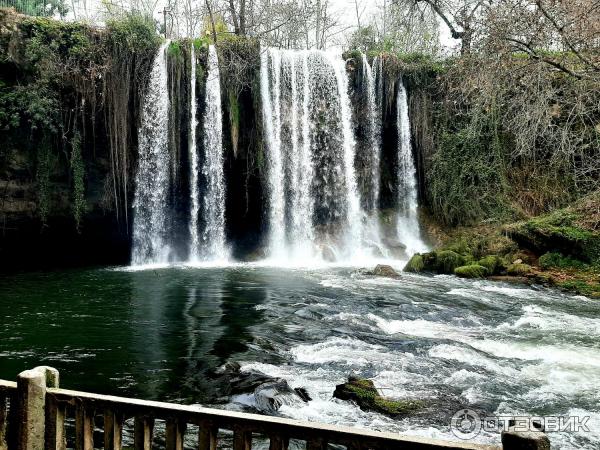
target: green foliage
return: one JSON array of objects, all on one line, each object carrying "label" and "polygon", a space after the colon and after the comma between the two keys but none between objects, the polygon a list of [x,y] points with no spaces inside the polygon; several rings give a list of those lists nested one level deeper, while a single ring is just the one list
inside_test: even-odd
[{"label": "green foliage", "polygon": [[587,265],[581,261],[572,258],[561,254],[557,252],[549,252],[539,257],[539,264],[542,269],[560,268],[561,269],[584,269]]},{"label": "green foliage", "polygon": [[487,268],[481,265],[477,264],[471,264],[467,265],[458,267],[454,270],[454,274],[460,277],[465,278],[483,278],[490,274]]},{"label": "green foliage", "polygon": [[438,149],[432,159],[428,175],[430,200],[435,216],[448,225],[457,225],[472,224],[484,218],[501,218],[507,216],[508,192],[503,143],[496,130],[493,115],[488,114],[480,118],[475,117],[464,127],[454,131],[442,131]]},{"label": "green foliage", "polygon": [[71,155],[70,162],[73,180],[73,203],[72,208],[77,230],[80,231],[81,220],[86,206],[84,181],[85,169],[81,151],[81,140],[79,132],[75,132],[71,142]]},{"label": "green foliage", "polygon": [[48,217],[50,212],[50,175],[53,164],[53,158],[49,137],[45,135],[41,142],[37,154],[37,168],[36,177],[38,196],[37,206],[38,214],[42,223],[46,223]]},{"label": "green foliage", "polygon": [[583,295],[594,298],[600,298],[600,283],[597,281],[588,281],[577,279],[573,280],[564,281],[556,283],[556,286],[566,290],[574,292],[578,294]]},{"label": "green foliage", "polygon": [[531,272],[532,269],[530,265],[521,263],[516,263],[518,264],[512,264],[507,267],[507,272],[509,275],[516,276],[522,276],[526,275]]},{"label": "green foliage", "polygon": [[109,44],[118,46],[133,53],[138,53],[155,52],[161,41],[161,37],[157,34],[154,20],[150,16],[134,13],[126,13],[118,19],[112,19],[107,22],[107,32],[106,34]]},{"label": "green foliage", "polygon": [[423,258],[420,254],[416,254],[411,257],[411,258],[406,265],[403,270],[406,272],[418,273],[423,271],[425,266],[424,265]]},{"label": "green foliage", "polygon": [[459,267],[465,263],[464,258],[456,252],[449,250],[442,250],[437,252],[436,253],[436,268],[438,273],[446,274],[450,274],[454,273],[455,268]]},{"label": "green foliage", "polygon": [[47,18],[30,18],[23,21],[20,26],[21,30],[29,36],[25,52],[28,63],[32,66],[42,64],[41,70],[56,69],[55,65],[62,60],[74,64],[86,59],[90,59],[93,48],[93,43],[90,38],[90,29],[85,25],[80,23],[62,22]]},{"label": "green foliage", "polygon": [[180,41],[171,41],[169,44],[167,52],[168,52],[168,56],[172,58],[181,59],[183,56],[182,42]]},{"label": "green foliage", "polygon": [[578,221],[583,220],[581,213],[573,209],[562,209],[549,214],[540,216],[527,221],[518,223],[508,227],[507,230],[513,238],[541,252],[557,251],[588,263],[600,262],[600,231],[586,229],[579,225]]},{"label": "green foliage", "polygon": [[486,268],[489,275],[494,275],[500,273],[503,268],[504,264],[502,259],[497,255],[488,255],[477,262],[478,265]]}]

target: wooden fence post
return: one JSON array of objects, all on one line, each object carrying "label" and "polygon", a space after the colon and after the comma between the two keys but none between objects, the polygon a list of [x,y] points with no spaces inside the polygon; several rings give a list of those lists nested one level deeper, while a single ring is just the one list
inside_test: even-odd
[{"label": "wooden fence post", "polygon": [[30,370],[23,371],[17,376],[16,415],[17,440],[16,445],[16,450],[40,450],[45,448],[45,421],[46,415],[45,411],[46,391],[46,387],[57,388],[59,385],[59,374],[57,370],[53,368],[44,366],[40,366]]}]

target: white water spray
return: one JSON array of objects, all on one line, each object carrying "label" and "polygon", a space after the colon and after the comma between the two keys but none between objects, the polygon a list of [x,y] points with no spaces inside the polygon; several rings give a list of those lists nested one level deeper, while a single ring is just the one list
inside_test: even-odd
[{"label": "white water spray", "polygon": [[[338,55],[315,51],[299,51],[263,49],[261,56],[261,93],[268,167],[269,207],[269,256],[275,259],[308,260],[324,256],[328,259],[347,259],[353,257],[361,244],[361,213],[354,164],[355,146],[345,61]],[[329,228],[319,236],[315,226],[316,204],[323,219],[321,228]]]},{"label": "white water spray", "polygon": [[416,168],[413,160],[411,140],[407,93],[402,80],[398,82],[397,107],[398,153],[398,203],[399,211],[397,221],[398,238],[405,246],[408,254],[426,251],[427,247],[421,238],[417,212],[417,191]]},{"label": "white water spray", "polygon": [[170,247],[168,243],[168,206],[170,155],[168,142],[169,104],[166,57],[167,42],[160,47],[154,61],[142,110],[142,122],[138,133],[139,147],[139,163],[135,181],[133,233],[132,265],[168,263],[170,255]]},{"label": "white water spray", "polygon": [[379,83],[381,79],[380,64],[380,58],[375,58],[373,62],[373,68],[369,64],[366,55],[362,54],[363,73],[366,80],[367,100],[369,123],[369,130],[368,139],[369,147],[372,151],[370,161],[371,182],[369,199],[368,204],[370,210],[377,210],[379,206],[380,186],[381,132],[382,124],[381,105]]},{"label": "white water spray", "polygon": [[197,261],[199,258],[200,243],[198,225],[198,217],[200,209],[199,183],[198,170],[198,152],[196,142],[196,131],[198,123],[197,118],[196,85],[196,62],[194,45],[192,42],[191,47],[191,73],[190,96],[190,136],[189,141],[190,163],[190,200],[191,198],[189,230],[190,235],[189,258],[190,261]]},{"label": "white water spray", "polygon": [[204,220],[204,228],[202,234],[202,240],[201,259],[209,261],[223,261],[229,259],[229,253],[225,241],[225,190],[222,136],[222,113],[220,79],[218,56],[214,45],[210,45],[208,52],[208,67],[206,85],[206,95],[203,130],[204,134],[203,144],[205,157],[202,169],[202,174],[206,182],[202,211]]}]

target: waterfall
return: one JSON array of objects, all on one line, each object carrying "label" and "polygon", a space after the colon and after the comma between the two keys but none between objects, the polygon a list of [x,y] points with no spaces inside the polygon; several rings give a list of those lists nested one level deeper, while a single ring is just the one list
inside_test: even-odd
[{"label": "waterfall", "polygon": [[191,197],[189,230],[190,236],[189,261],[197,261],[199,258],[199,250],[200,244],[198,228],[198,218],[200,207],[199,188],[198,165],[198,153],[196,141],[196,132],[198,124],[197,117],[196,86],[196,63],[194,42],[191,45],[191,73],[190,96],[190,136],[189,141],[190,163],[190,197]]},{"label": "waterfall", "polygon": [[205,189],[202,208],[204,227],[202,234],[202,240],[201,259],[223,261],[228,259],[229,254],[225,241],[225,193],[224,164],[222,138],[222,115],[220,77],[218,57],[214,45],[210,45],[208,52],[208,69],[207,73],[205,107],[203,122],[203,137],[204,159],[202,167],[202,174],[205,181]]},{"label": "waterfall", "polygon": [[272,257],[284,257],[285,241],[285,209],[284,176],[283,162],[281,144],[280,95],[281,77],[281,53],[272,49],[261,49],[261,96],[263,111],[263,120],[264,138],[267,145],[268,180],[270,209],[269,214],[269,250]]},{"label": "waterfall", "polygon": [[381,101],[381,93],[379,88],[381,80],[380,63],[380,58],[376,57],[373,62],[373,69],[369,64],[366,55],[362,53],[362,60],[363,72],[366,83],[367,102],[369,122],[369,129],[368,138],[369,148],[373,149],[370,155],[370,168],[371,182],[369,194],[369,198],[367,203],[370,210],[377,210],[379,205],[380,187],[381,130],[382,126]]},{"label": "waterfall", "polygon": [[345,61],[338,55],[317,51],[301,51],[261,49],[261,92],[264,135],[268,173],[269,205],[269,231],[268,246],[269,256],[276,259],[304,260],[321,257],[328,259],[350,258],[361,245],[362,220],[354,164],[355,146]]},{"label": "waterfall", "polygon": [[399,240],[405,245],[408,254],[425,251],[427,247],[421,239],[417,211],[417,188],[416,171],[412,151],[407,95],[403,81],[401,79],[398,84],[397,103],[398,156],[398,201],[399,211],[397,221],[397,231]]},{"label": "waterfall", "polygon": [[363,240],[376,252],[376,256],[390,257],[390,253],[382,241],[379,213],[381,182],[381,173],[380,168],[381,164],[382,130],[382,102],[383,94],[382,61],[379,57],[374,58],[373,67],[369,65],[366,55],[362,53],[362,69],[367,102],[368,123],[367,148],[370,152],[366,155],[370,174],[366,203],[367,212],[363,234]]},{"label": "waterfall", "polygon": [[169,262],[170,248],[168,241],[168,200],[170,177],[170,155],[168,141],[169,105],[166,57],[167,42],[160,47],[154,61],[142,110],[141,126],[138,133],[139,149],[139,163],[135,179],[133,234],[132,265]]}]

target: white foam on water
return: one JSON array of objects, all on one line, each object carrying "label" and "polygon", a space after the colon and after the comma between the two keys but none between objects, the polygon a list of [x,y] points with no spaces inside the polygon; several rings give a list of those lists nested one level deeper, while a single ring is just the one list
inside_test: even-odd
[{"label": "white foam on water", "polygon": [[498,329],[536,329],[550,331],[583,334],[600,336],[600,319],[584,317],[569,314],[533,304],[522,306],[523,311],[523,315],[514,322],[501,324]]},{"label": "white foam on water", "polygon": [[541,296],[540,292],[527,288],[509,287],[503,286],[497,283],[493,284],[489,282],[476,282],[472,284],[477,288],[484,291],[496,293],[504,295],[509,297],[522,299],[531,298],[536,298]]},{"label": "white foam on water", "polygon": [[335,337],[320,343],[299,345],[290,349],[290,352],[296,361],[306,363],[319,364],[335,362],[351,366],[364,366],[368,364],[372,364],[380,360],[386,360],[390,355],[384,346],[366,343],[357,339]]},{"label": "white foam on water", "polygon": [[428,352],[429,356],[440,359],[452,360],[483,368],[491,372],[508,376],[518,376],[520,372],[504,364],[497,362],[481,353],[466,347],[462,346],[442,344],[432,347]]},{"label": "white foam on water", "polygon": [[449,324],[421,319],[409,320],[388,320],[380,317],[374,314],[370,313],[367,317],[375,322],[385,333],[390,335],[399,334],[433,339],[437,338],[458,340],[460,342],[465,341],[470,335],[481,333],[481,329],[471,328],[449,325]]}]

